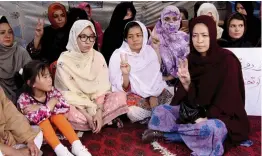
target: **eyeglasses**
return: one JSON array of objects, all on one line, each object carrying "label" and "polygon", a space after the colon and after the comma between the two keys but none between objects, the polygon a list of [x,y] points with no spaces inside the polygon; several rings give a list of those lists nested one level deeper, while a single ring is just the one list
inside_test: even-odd
[{"label": "eyeglasses", "polygon": [[82,42],[85,42],[89,39],[90,42],[94,42],[96,40],[96,36],[88,36],[84,34],[78,36]]}]

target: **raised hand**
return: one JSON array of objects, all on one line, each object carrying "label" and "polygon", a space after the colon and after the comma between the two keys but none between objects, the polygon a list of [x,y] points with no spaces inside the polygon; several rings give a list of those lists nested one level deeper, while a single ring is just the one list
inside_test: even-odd
[{"label": "raised hand", "polygon": [[123,75],[128,75],[130,72],[131,68],[129,64],[128,63],[128,58],[127,54],[120,54],[121,59],[120,66],[121,71]]},{"label": "raised hand", "polygon": [[44,20],[43,18],[42,23],[38,17],[38,22],[36,26],[35,33],[35,38],[41,38],[43,36],[44,30]]},{"label": "raised hand", "polygon": [[177,74],[179,78],[180,81],[186,90],[188,90],[189,86],[191,82],[191,79],[190,74],[188,68],[188,61],[187,59],[183,60],[179,59],[178,69],[178,73]]},{"label": "raised hand", "polygon": [[152,41],[152,45],[150,46],[154,47],[152,48],[158,52],[159,50],[160,45],[160,41],[158,37],[155,33],[151,33],[153,32],[149,29],[148,28],[150,36]]}]

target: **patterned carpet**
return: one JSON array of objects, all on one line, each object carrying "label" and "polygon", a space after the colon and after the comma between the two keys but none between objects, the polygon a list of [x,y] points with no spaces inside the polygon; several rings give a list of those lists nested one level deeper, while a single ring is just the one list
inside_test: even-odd
[{"label": "patterned carpet", "polygon": [[[81,139],[82,141],[87,147],[93,156],[161,156],[161,153],[153,148],[152,144],[143,144],[141,141],[141,136],[143,132],[146,128],[146,125],[142,125],[137,123],[133,124],[126,122],[124,129],[119,129],[115,128],[105,127],[100,134],[93,134],[90,132],[85,132]],[[261,156],[261,117],[249,116],[252,131],[250,135],[250,139],[254,142],[254,145],[248,148],[246,147],[238,147],[234,148],[227,152],[226,152],[225,156]],[[171,143],[159,142],[160,145],[168,150],[171,154],[177,154],[177,156],[189,156],[191,152],[184,144],[178,143]],[[41,150],[44,152],[44,156],[55,156],[50,146],[44,145]],[[63,144],[70,148],[70,145],[67,140],[62,140]]]}]

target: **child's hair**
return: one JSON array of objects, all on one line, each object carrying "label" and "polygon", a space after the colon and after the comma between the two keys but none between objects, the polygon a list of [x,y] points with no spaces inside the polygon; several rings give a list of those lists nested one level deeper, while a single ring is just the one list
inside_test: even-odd
[{"label": "child's hair", "polygon": [[[29,95],[34,95],[33,90],[33,84],[34,84],[37,77],[37,76],[44,75],[45,70],[48,70],[50,73],[48,64],[39,60],[32,60],[24,66],[23,71],[22,78],[23,76],[24,84],[24,90],[25,92],[31,94]],[[30,82],[30,84],[27,84],[28,79]]]}]

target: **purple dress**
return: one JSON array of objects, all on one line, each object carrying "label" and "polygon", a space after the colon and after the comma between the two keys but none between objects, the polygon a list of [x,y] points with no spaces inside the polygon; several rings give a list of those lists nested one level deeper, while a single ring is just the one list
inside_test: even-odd
[{"label": "purple dress", "polygon": [[191,155],[196,156],[221,156],[224,152],[223,143],[226,138],[227,134],[227,129],[225,125],[221,120],[215,119],[209,119],[205,121],[199,123],[193,124],[176,124],[176,120],[179,115],[179,106],[161,105],[156,107],[153,111],[152,116],[149,122],[148,127],[150,129],[165,132],[164,135],[165,139],[174,142],[184,142],[192,151]]}]

